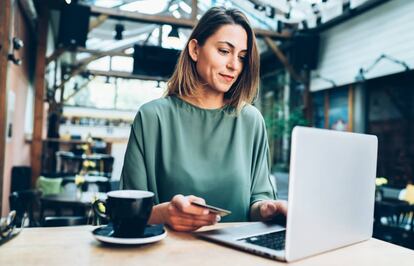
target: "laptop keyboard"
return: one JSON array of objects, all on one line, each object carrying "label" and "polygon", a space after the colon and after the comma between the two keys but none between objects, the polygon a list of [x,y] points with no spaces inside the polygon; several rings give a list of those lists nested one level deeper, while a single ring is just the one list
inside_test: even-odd
[{"label": "laptop keyboard", "polygon": [[275,232],[254,236],[238,240],[243,241],[252,244],[264,247],[275,250],[283,250],[285,247],[285,234],[286,230]]}]

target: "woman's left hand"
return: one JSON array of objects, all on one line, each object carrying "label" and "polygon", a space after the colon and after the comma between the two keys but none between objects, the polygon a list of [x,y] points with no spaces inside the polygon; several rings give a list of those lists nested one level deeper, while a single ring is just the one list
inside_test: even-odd
[{"label": "woman's left hand", "polygon": [[282,214],[287,217],[287,201],[283,200],[264,200],[259,202],[259,210],[261,218],[263,221],[270,220],[277,215]]}]

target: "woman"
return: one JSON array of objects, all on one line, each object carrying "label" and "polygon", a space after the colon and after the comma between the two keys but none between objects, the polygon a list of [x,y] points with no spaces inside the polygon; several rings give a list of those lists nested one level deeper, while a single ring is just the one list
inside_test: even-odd
[{"label": "woman", "polygon": [[259,57],[254,34],[246,18],[240,11],[214,7],[207,11],[194,29],[178,61],[175,71],[168,83],[168,96],[143,105],[138,112],[134,121],[125,157],[120,186],[124,189],[148,190],[155,193],[155,205],[148,223],[164,223],[179,231],[192,231],[204,226],[216,223],[220,218],[204,209],[190,204],[193,200],[231,210],[232,214],[222,219],[225,221],[268,220],[278,213],[286,213],[286,206],[285,202],[275,200],[276,196],[269,175],[269,150],[264,121],[259,111],[250,104],[256,95],[259,78]]}]

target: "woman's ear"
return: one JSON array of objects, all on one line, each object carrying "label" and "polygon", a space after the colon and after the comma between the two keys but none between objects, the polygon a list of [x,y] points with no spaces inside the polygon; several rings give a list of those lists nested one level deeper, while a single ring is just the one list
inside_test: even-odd
[{"label": "woman's ear", "polygon": [[198,47],[199,49],[198,43],[196,39],[191,39],[188,46],[188,51],[190,56],[194,62],[197,62],[198,56]]}]

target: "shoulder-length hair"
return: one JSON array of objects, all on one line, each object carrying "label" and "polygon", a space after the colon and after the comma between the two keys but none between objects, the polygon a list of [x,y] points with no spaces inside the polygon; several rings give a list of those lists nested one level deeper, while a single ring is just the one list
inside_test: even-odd
[{"label": "shoulder-length hair", "polygon": [[224,97],[228,105],[234,108],[239,112],[246,103],[252,103],[258,92],[259,78],[259,72],[260,60],[256,42],[256,38],[247,18],[241,11],[234,9],[226,9],[223,7],[213,7],[206,12],[199,21],[193,30],[190,37],[180,55],[174,72],[167,84],[167,95],[194,96],[195,90],[201,83],[196,67],[196,63],[191,58],[189,52],[189,43],[192,39],[196,39],[199,45],[203,46],[208,38],[218,31],[221,26],[228,25],[240,25],[246,31],[248,39],[247,48],[247,52],[242,71],[238,78],[229,90],[225,93]]}]

